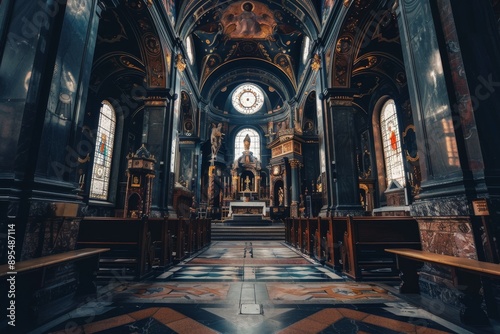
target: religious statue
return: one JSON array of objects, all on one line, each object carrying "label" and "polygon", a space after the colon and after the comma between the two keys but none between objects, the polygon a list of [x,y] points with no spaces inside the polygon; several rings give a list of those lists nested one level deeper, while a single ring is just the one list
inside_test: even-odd
[{"label": "religious statue", "polygon": [[217,153],[220,148],[222,141],[222,136],[224,135],[221,131],[222,127],[222,123],[217,124],[219,125],[212,124],[211,141],[212,159],[215,160],[217,155]]},{"label": "religious statue", "polygon": [[282,187],[279,187],[278,192],[278,196],[279,206],[283,206],[284,197],[284,193]]},{"label": "religious statue", "polygon": [[247,134],[244,139],[244,147],[245,151],[249,151],[250,147],[251,140],[249,135]]}]

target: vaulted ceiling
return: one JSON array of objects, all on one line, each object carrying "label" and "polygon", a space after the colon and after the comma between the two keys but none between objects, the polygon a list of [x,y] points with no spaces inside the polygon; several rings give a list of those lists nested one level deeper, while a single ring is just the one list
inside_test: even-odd
[{"label": "vaulted ceiling", "polygon": [[310,59],[311,41],[317,39],[321,25],[322,1],[190,1],[182,2],[175,28],[191,55],[189,61],[202,96],[209,101],[214,112],[227,113],[229,107],[227,103],[234,89],[241,83],[251,82],[260,86],[267,96],[267,102],[261,113],[282,109],[288,100],[294,97]]},{"label": "vaulted ceiling", "polygon": [[[337,1],[331,0],[204,0],[161,0],[101,0],[105,7],[101,15],[90,88],[104,98],[108,95],[137,97],[143,88],[171,88],[172,66],[178,53],[186,56],[186,71],[182,81],[185,90],[197,97],[193,102],[194,107],[200,100],[206,103],[210,115],[236,123],[248,123],[250,117],[237,113],[231,105],[231,95],[241,83],[251,83],[258,85],[265,95],[265,104],[256,116],[260,115],[259,121],[265,122],[271,118],[280,121],[290,116],[290,104],[305,102],[305,97],[311,90],[311,65],[314,53],[319,52],[324,58],[326,80],[329,87],[354,88],[360,91],[358,102],[362,108],[368,108],[373,90],[385,81],[396,87],[404,87],[405,81],[396,21],[391,11],[393,0],[372,1],[366,0]],[[132,110],[140,100],[120,102]],[[252,122],[258,118],[253,115]],[[300,109],[303,105],[294,105]]]}]

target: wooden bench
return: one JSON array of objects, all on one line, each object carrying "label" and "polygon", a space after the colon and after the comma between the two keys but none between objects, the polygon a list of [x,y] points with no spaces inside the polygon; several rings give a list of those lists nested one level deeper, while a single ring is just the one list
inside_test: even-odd
[{"label": "wooden bench", "polygon": [[416,249],[421,249],[420,235],[417,221],[411,217],[384,217],[362,216],[348,216],[346,217],[334,217],[329,224],[327,239],[332,261],[337,265],[341,265],[344,274],[355,280],[378,279],[388,280],[397,278],[398,273],[395,256],[386,253],[383,249],[404,247]]},{"label": "wooden bench", "polygon": [[385,251],[396,255],[397,259],[398,267],[401,272],[401,278],[402,282],[400,288],[400,293],[419,293],[418,276],[418,272],[420,265],[424,262],[430,263],[451,268],[454,286],[464,294],[460,299],[463,305],[460,315],[460,319],[464,324],[476,326],[487,325],[489,322],[488,317],[482,310],[481,305],[483,301],[483,297],[480,293],[481,285],[481,276],[500,279],[500,264],[485,262],[471,259],[439,254],[430,252],[404,248],[396,249],[385,249]]},{"label": "wooden bench", "polygon": [[[104,248],[86,248],[17,262],[13,271],[8,264],[0,265],[0,278],[3,284],[11,284],[6,279],[14,278],[15,285],[16,327],[20,327],[35,325],[39,319],[42,313],[48,316],[53,316],[58,312],[64,312],[64,308],[69,306],[68,300],[76,296],[84,296],[89,294],[96,293],[95,273],[98,269],[100,254],[110,249]],[[66,274],[66,282],[73,280],[77,290],[68,291],[65,289],[61,290],[56,278]],[[54,289],[56,296],[54,300],[46,300],[44,290]],[[76,268],[69,267],[73,262]]]},{"label": "wooden bench", "polygon": [[[60,264],[64,262],[74,262],[90,258],[96,258],[96,264],[98,264],[98,257],[100,254],[110,250],[107,248],[85,248],[46,256],[22,261],[16,263],[14,272],[18,275],[20,274],[39,269],[44,269],[48,267]],[[0,265],[0,277],[7,276],[9,272],[13,272],[9,268],[9,264]]]}]

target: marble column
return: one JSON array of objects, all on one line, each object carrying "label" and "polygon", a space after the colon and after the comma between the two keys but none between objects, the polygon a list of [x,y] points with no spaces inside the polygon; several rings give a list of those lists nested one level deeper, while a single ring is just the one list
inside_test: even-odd
[{"label": "marble column", "polygon": [[363,215],[364,211],[360,203],[358,179],[355,153],[355,133],[354,114],[355,110],[352,104],[352,91],[340,89],[329,89],[326,93],[329,112],[332,116],[333,128],[333,141],[334,159],[328,167],[331,171],[334,194],[334,208],[332,215],[336,216],[357,215]]},{"label": "marble column", "polygon": [[[48,217],[59,219],[64,207],[72,207],[68,212],[74,217],[81,216],[81,210],[85,205],[78,193],[77,158],[79,151],[89,151],[94,145],[87,139],[78,141],[76,134],[80,130],[78,121],[85,112],[85,99],[97,35],[98,22],[101,9],[96,1],[81,1],[78,13],[63,1],[39,1],[31,2],[10,1],[1,4],[3,12],[0,17],[9,19],[1,22],[1,43],[0,76],[9,83],[3,86],[0,95],[0,117],[2,124],[0,155],[0,182],[5,185],[0,190],[0,232],[6,231],[6,222],[16,223],[16,259],[26,259],[48,254],[49,250],[44,247],[43,237]],[[65,251],[76,247],[74,234],[78,232],[78,220],[67,224],[72,227],[61,232],[61,239],[68,242],[61,245],[54,245],[53,251]],[[0,253],[0,258],[6,258],[5,253]],[[4,241],[0,236],[0,244]]]},{"label": "marble column", "polygon": [[452,108],[448,92],[450,88],[445,75],[446,67],[441,56],[442,52],[446,52],[446,45],[440,46],[432,9],[430,1],[410,0],[402,0],[396,9],[406,72],[408,79],[408,85],[418,146],[422,177],[420,194],[416,196],[411,208],[411,215],[416,216],[452,216],[470,215],[464,180],[464,173],[461,167],[461,160],[465,157],[460,139],[456,137],[458,124],[452,114]]},{"label": "marble column", "polygon": [[289,162],[291,169],[291,194],[290,217],[298,217],[299,215],[298,207],[299,201],[300,187],[299,174],[298,170],[301,165],[300,161],[296,159],[290,159]]},{"label": "marble column", "polygon": [[163,167],[165,163],[164,156],[164,146],[168,145],[165,141],[166,114],[168,109],[169,102],[167,98],[167,91],[163,89],[148,90],[148,95],[144,102],[144,110],[142,142],[151,154],[156,158],[157,162],[155,166],[155,170],[156,176],[153,180],[152,189],[152,197],[151,216],[157,216],[161,217],[167,214],[168,211],[165,204],[165,178],[168,178]]}]

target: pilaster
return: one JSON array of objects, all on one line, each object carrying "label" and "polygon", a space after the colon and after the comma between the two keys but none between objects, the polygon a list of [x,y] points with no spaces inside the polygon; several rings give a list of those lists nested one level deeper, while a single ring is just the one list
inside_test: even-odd
[{"label": "pilaster", "polygon": [[333,124],[333,154],[334,158],[327,167],[330,171],[333,195],[334,200],[332,210],[332,215],[336,216],[357,215],[363,215],[364,211],[360,203],[358,179],[355,152],[355,133],[354,114],[355,110],[352,103],[354,91],[345,89],[328,89],[325,95],[327,99],[328,110],[331,115]]}]

